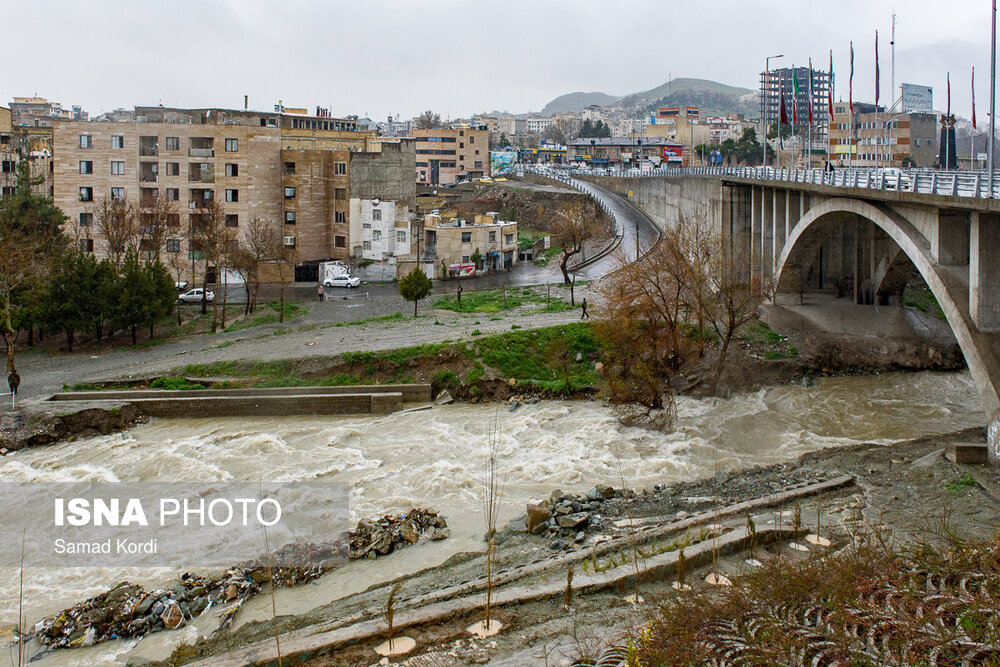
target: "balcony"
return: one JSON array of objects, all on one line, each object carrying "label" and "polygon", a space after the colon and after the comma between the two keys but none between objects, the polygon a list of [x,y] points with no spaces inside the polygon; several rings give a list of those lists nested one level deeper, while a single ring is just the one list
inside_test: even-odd
[{"label": "balcony", "polygon": [[158,164],[155,162],[140,162],[140,183],[154,183],[158,182]]},{"label": "balcony", "polygon": [[189,163],[188,174],[188,181],[199,183],[215,183],[214,170],[214,165],[210,163]]},{"label": "balcony", "polygon": [[141,157],[153,157],[158,155],[158,137],[154,136],[141,136],[140,139],[139,153]]},{"label": "balcony", "polygon": [[188,153],[189,157],[210,158],[214,158],[214,138],[210,137],[192,137],[190,141],[190,145]]},{"label": "balcony", "polygon": [[214,158],[214,148],[189,148],[188,155],[189,157],[210,158]]}]

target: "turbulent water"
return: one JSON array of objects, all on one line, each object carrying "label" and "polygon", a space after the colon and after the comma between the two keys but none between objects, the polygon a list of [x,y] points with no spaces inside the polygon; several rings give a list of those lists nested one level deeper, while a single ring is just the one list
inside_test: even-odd
[{"label": "turbulent water", "polygon": [[[548,496],[554,488],[582,491],[597,483],[638,487],[702,476],[716,471],[787,460],[816,449],[865,442],[887,442],[984,424],[979,399],[969,375],[924,373],[825,379],[810,387],[781,386],[727,399],[679,399],[677,429],[668,435],[619,426],[608,409],[596,402],[545,402],[509,412],[507,406],[457,405],[377,417],[158,420],[125,433],[25,451],[0,459],[0,480],[104,481],[295,480],[318,478],[350,485],[352,520],[416,506],[433,508],[448,517],[453,537],[443,542],[422,543],[384,559],[357,562],[311,586],[280,596],[279,613],[301,612],[376,581],[439,563],[457,551],[480,548],[483,526],[480,485],[488,434],[495,419],[499,425],[502,465],[507,478],[504,500],[505,519],[522,512],[526,501]],[[173,574],[165,570],[28,570],[25,585],[25,612],[30,622],[101,591],[124,578],[149,584]],[[77,651],[64,651],[43,659],[39,665],[112,664],[116,655],[133,647],[116,643]],[[17,571],[0,569],[0,627],[16,622],[18,593]],[[143,639],[140,654],[154,654],[194,632],[192,628]],[[262,612],[251,603],[242,614],[249,619]],[[198,627],[212,628],[206,619]]]}]

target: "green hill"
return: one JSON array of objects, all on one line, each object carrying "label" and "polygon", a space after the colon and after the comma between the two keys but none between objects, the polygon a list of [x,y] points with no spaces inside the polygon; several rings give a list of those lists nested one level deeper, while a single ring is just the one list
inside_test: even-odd
[{"label": "green hill", "polygon": [[598,92],[585,93],[579,92],[562,95],[549,102],[541,112],[542,116],[556,113],[579,111],[591,105],[609,106],[615,104],[620,104],[625,107],[638,107],[642,110],[651,110],[659,106],[699,106],[707,113],[753,113],[757,107],[756,100],[745,97],[753,94],[754,90],[723,84],[708,80],[692,78],[678,78],[651,89],[620,97]]},{"label": "green hill", "polygon": [[718,94],[735,97],[739,97],[754,92],[750,89],[731,86],[708,80],[688,78],[678,78],[649,90],[631,94],[626,97],[644,97],[652,99],[667,97],[684,92],[689,93],[699,93]]}]

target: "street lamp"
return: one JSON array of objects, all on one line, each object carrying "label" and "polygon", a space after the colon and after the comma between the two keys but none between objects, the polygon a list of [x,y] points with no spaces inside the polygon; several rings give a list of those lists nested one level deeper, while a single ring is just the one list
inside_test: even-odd
[{"label": "street lamp", "polygon": [[[783,54],[770,56],[765,59],[765,70],[764,89],[762,92],[762,115],[763,131],[761,137],[763,147],[762,152],[762,166],[766,167],[766,154],[767,140],[766,136],[767,128],[767,111],[770,101],[767,94],[769,82],[769,60],[783,57]],[[780,120],[779,118],[778,133],[780,138]]]},{"label": "street lamp", "polygon": [[[636,261],[638,261],[640,256],[639,251],[639,218],[640,217],[636,216],[636,229],[635,233],[636,249]],[[642,140],[640,137],[637,141],[637,154],[641,157],[641,152]],[[637,165],[640,165],[640,170],[639,174],[641,177],[641,164],[638,160],[640,159],[638,156],[637,159]]]},{"label": "street lamp", "polygon": [[594,163],[595,153],[595,148],[596,140],[592,138],[591,137],[590,142],[592,147],[591,156],[591,165],[592,167]]}]

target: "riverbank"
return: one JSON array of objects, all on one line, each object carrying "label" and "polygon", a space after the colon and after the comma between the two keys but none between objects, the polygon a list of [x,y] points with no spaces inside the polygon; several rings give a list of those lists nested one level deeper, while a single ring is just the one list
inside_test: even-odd
[{"label": "riverbank", "polygon": [[[947,546],[952,536],[974,540],[994,529],[1000,513],[1000,478],[991,469],[948,462],[941,454],[947,444],[982,440],[985,434],[979,428],[892,444],[864,444],[809,453],[790,463],[718,473],[713,477],[642,489],[617,489],[613,494],[600,487],[579,497],[555,492],[548,506],[557,508],[567,501],[595,505],[584,541],[553,549],[551,535],[526,532],[528,516],[513,520],[500,536],[496,599],[526,586],[557,591],[530,595],[514,606],[500,606],[493,613],[505,625],[503,632],[486,640],[470,639],[464,629],[480,617],[485,562],[482,553],[461,553],[440,566],[382,583],[299,615],[278,617],[286,659],[309,665],[378,665],[374,646],[384,640],[382,632],[366,633],[355,621],[377,622],[390,589],[399,584],[396,612],[401,633],[417,639],[420,657],[399,664],[434,664],[565,665],[636,636],[660,601],[675,594],[670,585],[676,574],[645,579],[638,586],[639,606],[624,600],[625,594],[635,592],[633,554],[639,554],[640,569],[674,549],[686,548],[690,561],[684,580],[700,592],[707,588],[702,579],[713,570],[733,580],[755,569],[746,563],[746,544],[720,550],[716,559],[697,558],[707,545],[735,531],[752,515],[761,538],[752,557],[764,562],[784,558],[793,563],[840,551],[865,533],[903,547],[920,543]],[[245,624],[232,633],[179,649],[165,665],[264,665],[273,643],[271,622],[262,620]],[[579,586],[600,574],[622,572],[624,586],[584,587],[568,600],[562,589],[568,567],[574,563]],[[790,549],[789,539],[808,545],[804,533],[818,529],[830,545]],[[764,536],[783,529],[787,535],[772,544]],[[610,551],[599,546],[607,539],[623,543]],[[443,604],[452,605],[452,614],[433,611]],[[794,525],[796,512],[803,528]],[[472,607],[459,604],[469,598]]]}]

